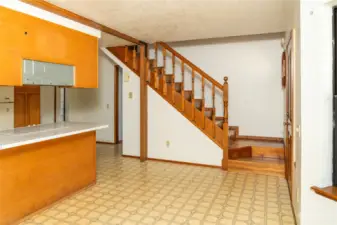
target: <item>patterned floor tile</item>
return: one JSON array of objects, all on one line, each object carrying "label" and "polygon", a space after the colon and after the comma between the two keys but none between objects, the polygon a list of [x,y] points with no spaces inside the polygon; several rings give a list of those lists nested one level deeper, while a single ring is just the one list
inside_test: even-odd
[{"label": "patterned floor tile", "polygon": [[287,225],[295,224],[291,208],[286,180],[278,177],[248,173],[226,172],[219,169],[151,161],[140,163],[137,159],[121,157],[122,145],[97,145],[97,184],[71,196],[38,213],[25,218],[20,225],[58,225],[62,224],[95,225],[119,225],[148,224],[163,225],[168,224],[205,225],[209,224],[240,225]]}]

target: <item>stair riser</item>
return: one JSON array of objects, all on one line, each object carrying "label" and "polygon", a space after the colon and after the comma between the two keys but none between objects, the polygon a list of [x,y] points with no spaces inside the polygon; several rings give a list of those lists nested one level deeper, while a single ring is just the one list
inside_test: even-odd
[{"label": "stair riser", "polygon": [[252,158],[252,147],[249,146],[240,148],[229,149],[229,159],[233,159],[248,158]]},{"label": "stair riser", "polygon": [[214,125],[213,121],[207,118],[205,118],[205,131],[209,136],[214,137],[215,135]]},{"label": "stair riser", "polygon": [[283,160],[284,158],[284,149],[282,148],[265,147],[257,146],[252,146],[252,151],[253,157],[268,158],[274,159],[278,159]]},{"label": "stair riser", "polygon": [[266,163],[254,162],[248,161],[230,160],[227,162],[229,162],[228,166],[230,171],[250,171],[254,173],[262,174],[267,175],[274,175],[282,177],[284,177],[284,173],[285,169],[284,164]]}]

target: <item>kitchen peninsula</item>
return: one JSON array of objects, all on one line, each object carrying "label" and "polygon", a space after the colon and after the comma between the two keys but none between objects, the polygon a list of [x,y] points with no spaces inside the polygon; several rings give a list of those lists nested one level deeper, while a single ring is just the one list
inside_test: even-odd
[{"label": "kitchen peninsula", "polygon": [[83,123],[63,122],[59,123],[33,126],[0,131],[0,224],[12,224],[25,216],[42,208],[60,199],[92,184],[96,183],[96,130],[107,128],[109,126],[90,123]]}]

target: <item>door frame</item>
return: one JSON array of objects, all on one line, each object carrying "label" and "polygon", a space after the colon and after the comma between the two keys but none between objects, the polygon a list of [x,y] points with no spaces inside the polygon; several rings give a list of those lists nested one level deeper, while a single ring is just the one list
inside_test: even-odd
[{"label": "door frame", "polygon": [[119,125],[120,127],[119,120],[119,78],[119,72],[121,68],[117,65],[115,65],[114,68],[114,140],[115,144],[119,143]]},{"label": "door frame", "polygon": [[[337,49],[336,45],[337,33],[336,35],[337,29],[336,30],[337,22],[337,7],[333,7],[333,40],[335,44],[333,46],[333,118],[334,124],[336,124],[336,120],[337,96],[337,84],[336,86],[337,78],[337,66],[336,62],[337,56]],[[337,186],[337,132],[336,125],[334,125],[333,128],[333,175],[333,179],[332,181],[334,186]]]},{"label": "door frame", "polygon": [[[289,36],[286,40],[284,48],[286,55],[286,59],[285,68],[286,74],[285,97],[285,120],[284,124],[285,130],[285,155],[290,154],[285,159],[286,178],[288,182],[289,186],[290,195],[292,200],[296,197],[297,193],[296,192],[297,186],[294,174],[296,170],[296,154],[294,146],[295,144],[294,140],[295,130],[295,124],[294,122],[295,118],[294,109],[294,105],[295,97],[294,99],[295,75],[295,53],[296,49],[295,42],[295,31],[296,30],[292,29]],[[289,125],[290,126],[291,135],[289,135]]]}]

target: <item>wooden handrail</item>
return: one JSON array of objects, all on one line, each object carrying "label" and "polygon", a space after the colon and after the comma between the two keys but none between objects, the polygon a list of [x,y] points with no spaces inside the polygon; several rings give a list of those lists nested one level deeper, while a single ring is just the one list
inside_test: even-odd
[{"label": "wooden handrail", "polygon": [[161,46],[172,53],[172,57],[174,57],[174,56],[178,58],[187,65],[193,70],[199,74],[203,77],[208,80],[220,89],[224,88],[223,87],[219,82],[214,79],[205,72],[198,67],[187,59],[172,48],[167,44],[163,42],[158,42]]}]

